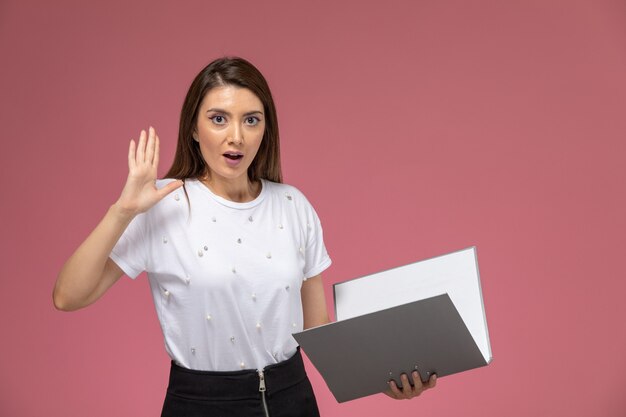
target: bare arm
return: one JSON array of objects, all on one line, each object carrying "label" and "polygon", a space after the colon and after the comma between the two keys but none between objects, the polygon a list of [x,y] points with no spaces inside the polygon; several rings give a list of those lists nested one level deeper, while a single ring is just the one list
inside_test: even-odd
[{"label": "bare arm", "polygon": [[107,212],[105,216],[87,238],[64,264],[58,276],[53,293],[53,299],[55,308],[66,311],[71,311],[87,306],[95,301],[122,276],[123,272],[109,257],[110,252],[134,216],[122,212],[118,206],[114,205]]},{"label": "bare arm", "polygon": [[124,273],[108,256],[128,225],[136,215],[147,210],[169,193],[182,185],[182,181],[175,181],[160,189],[155,186],[159,149],[159,141],[153,128],[149,128],[149,134],[142,130],[137,146],[132,140],[129,147],[129,176],[118,201],[111,206],[102,220],[62,267],[53,290],[53,301],[56,308],[61,310],[70,311],[84,307],[99,299]]},{"label": "bare arm", "polygon": [[303,284],[301,290],[302,303],[303,307],[304,329],[306,329],[319,326],[330,322],[327,309],[322,278],[321,274],[306,280]]}]

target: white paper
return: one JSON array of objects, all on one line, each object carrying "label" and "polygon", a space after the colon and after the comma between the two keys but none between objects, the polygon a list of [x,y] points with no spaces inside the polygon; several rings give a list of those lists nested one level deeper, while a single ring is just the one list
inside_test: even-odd
[{"label": "white paper", "polygon": [[482,295],[475,246],[460,251],[388,270],[334,285],[336,314],[338,321],[447,293],[450,297],[486,361],[490,362],[492,358]]}]

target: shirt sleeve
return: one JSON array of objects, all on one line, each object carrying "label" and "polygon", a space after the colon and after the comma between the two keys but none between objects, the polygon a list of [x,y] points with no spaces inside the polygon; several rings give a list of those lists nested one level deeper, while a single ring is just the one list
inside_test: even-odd
[{"label": "shirt sleeve", "polygon": [[122,269],[127,276],[134,279],[142,272],[146,270],[148,256],[147,255],[148,251],[145,237],[146,233],[146,226],[147,216],[145,212],[135,217],[128,226],[114,247],[109,257]]},{"label": "shirt sleeve", "polygon": [[323,232],[320,219],[312,206],[307,200],[307,241],[305,251],[305,257],[304,280],[318,275],[330,266],[332,262],[327,252],[323,239]]}]

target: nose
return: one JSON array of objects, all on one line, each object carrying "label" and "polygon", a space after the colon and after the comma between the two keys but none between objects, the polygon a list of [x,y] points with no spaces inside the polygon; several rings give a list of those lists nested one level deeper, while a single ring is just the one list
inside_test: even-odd
[{"label": "nose", "polygon": [[234,124],[234,125],[230,132],[228,139],[229,143],[239,145],[243,143],[243,136],[242,129],[238,124]]}]

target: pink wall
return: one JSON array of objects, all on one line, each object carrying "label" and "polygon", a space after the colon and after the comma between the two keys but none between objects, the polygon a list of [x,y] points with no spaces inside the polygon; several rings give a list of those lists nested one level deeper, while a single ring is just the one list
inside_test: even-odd
[{"label": "pink wall", "polygon": [[151,123],[158,128],[163,142],[162,173],[171,163],[182,97],[196,72],[212,59],[225,54],[243,55],[266,74],[276,98],[280,119],[286,180],[303,190],[319,211],[334,266],[324,274],[328,291],[335,282],[477,244],[494,359],[489,367],[441,379],[438,388],[413,401],[396,402],[380,395],[338,406],[312,366],[310,370],[323,416],[435,415],[440,416],[626,416],[626,345],[623,253],[626,249],[626,7],[623,1],[596,0],[576,1],[233,2],[104,2],[3,0],[0,6],[0,116],[2,187],[2,285],[0,289],[0,416],[153,416],[159,413],[166,384],[168,363],[145,277],[134,282],[125,278],[96,304],[78,313],[55,312],[49,295],[60,266],[116,198],[125,178],[127,141]]}]

